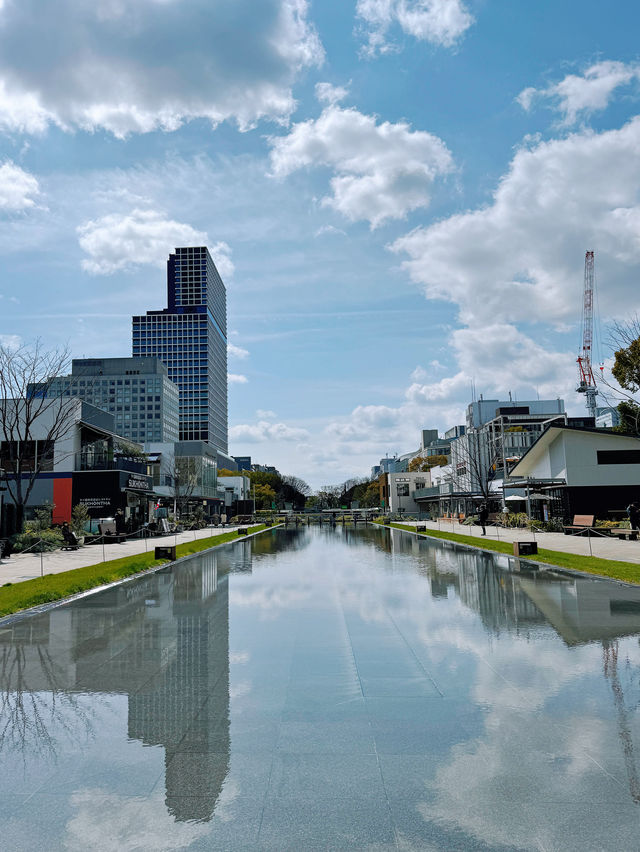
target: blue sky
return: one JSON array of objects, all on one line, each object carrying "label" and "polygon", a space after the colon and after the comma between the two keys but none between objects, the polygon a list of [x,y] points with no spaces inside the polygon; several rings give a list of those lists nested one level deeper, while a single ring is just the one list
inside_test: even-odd
[{"label": "blue sky", "polygon": [[0,335],[5,342],[41,337],[48,347],[68,343],[75,357],[130,355],[130,315],[165,306],[165,259],[175,245],[209,244],[228,288],[231,451],[301,476],[315,486],[366,473],[383,453],[415,449],[420,428],[446,428],[461,420],[472,382],[487,396],[563,396],[572,411],[583,407],[574,392],[584,251],[595,250],[602,327],[637,310],[640,251],[640,64],[637,51],[640,12],[635,2],[576,2],[498,0],[114,0],[0,0]]}]

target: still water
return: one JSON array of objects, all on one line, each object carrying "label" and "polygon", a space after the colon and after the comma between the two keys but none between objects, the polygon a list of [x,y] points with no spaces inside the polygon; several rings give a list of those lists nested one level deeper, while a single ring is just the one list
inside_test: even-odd
[{"label": "still water", "polygon": [[8,850],[313,850],[317,849],[424,850],[640,850],[640,591],[601,581],[566,579],[512,567],[507,559],[423,541],[403,532],[371,528],[275,530],[183,562],[180,566],[43,613],[0,624],[0,848]]}]

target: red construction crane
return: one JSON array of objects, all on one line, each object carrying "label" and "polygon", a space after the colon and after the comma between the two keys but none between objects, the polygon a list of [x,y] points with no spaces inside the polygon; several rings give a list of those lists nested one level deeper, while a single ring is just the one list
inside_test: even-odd
[{"label": "red construction crane", "polygon": [[582,345],[580,354],[577,359],[579,371],[578,385],[576,389],[578,393],[584,393],[588,414],[595,418],[597,409],[596,398],[598,392],[592,366],[593,318],[594,290],[595,283],[594,268],[594,251],[587,251],[585,255],[584,288],[582,319]]}]

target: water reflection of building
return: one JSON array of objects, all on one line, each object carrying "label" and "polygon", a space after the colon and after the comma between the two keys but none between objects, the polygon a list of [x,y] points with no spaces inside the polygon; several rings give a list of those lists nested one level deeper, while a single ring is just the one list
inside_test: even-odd
[{"label": "water reflection of building", "polygon": [[532,600],[519,586],[519,578],[515,575],[498,569],[493,556],[483,552],[457,548],[448,542],[434,543],[414,536],[393,533],[390,538],[395,553],[411,554],[417,562],[418,570],[427,576],[433,598],[447,598],[451,588],[462,603],[479,614],[486,629],[495,633],[506,630],[522,633],[545,623],[545,618]]},{"label": "water reflection of building", "polygon": [[225,578],[218,584],[217,553],[206,553],[173,571],[162,571],[42,615],[17,621],[0,634],[0,658],[9,663],[0,674],[2,695],[16,694],[19,707],[22,695],[44,692],[60,694],[91,692],[128,695],[128,736],[145,744],[165,747],[166,805],[177,820],[208,820],[213,814],[229,765],[229,645],[228,582]]},{"label": "water reflection of building", "polygon": [[162,745],[165,749],[166,805],[177,820],[205,820],[211,817],[228,770],[229,756],[229,670],[228,582],[217,585],[216,554],[206,554],[198,561],[182,566],[173,574],[172,599],[172,617],[176,632],[169,659],[161,659],[167,648],[163,642],[156,644],[155,672],[150,681],[129,698],[129,736],[149,745]]}]

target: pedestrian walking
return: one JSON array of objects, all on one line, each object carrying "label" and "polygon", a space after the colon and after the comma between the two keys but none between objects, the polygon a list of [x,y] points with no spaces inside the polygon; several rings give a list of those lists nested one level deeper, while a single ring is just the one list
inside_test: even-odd
[{"label": "pedestrian walking", "polygon": [[482,528],[482,535],[486,535],[486,525],[489,513],[486,503],[482,503],[479,508],[479,514],[478,516],[479,522]]},{"label": "pedestrian walking", "polygon": [[633,502],[629,504],[626,510],[629,519],[630,525],[631,530],[640,530],[640,508],[637,503]]}]

